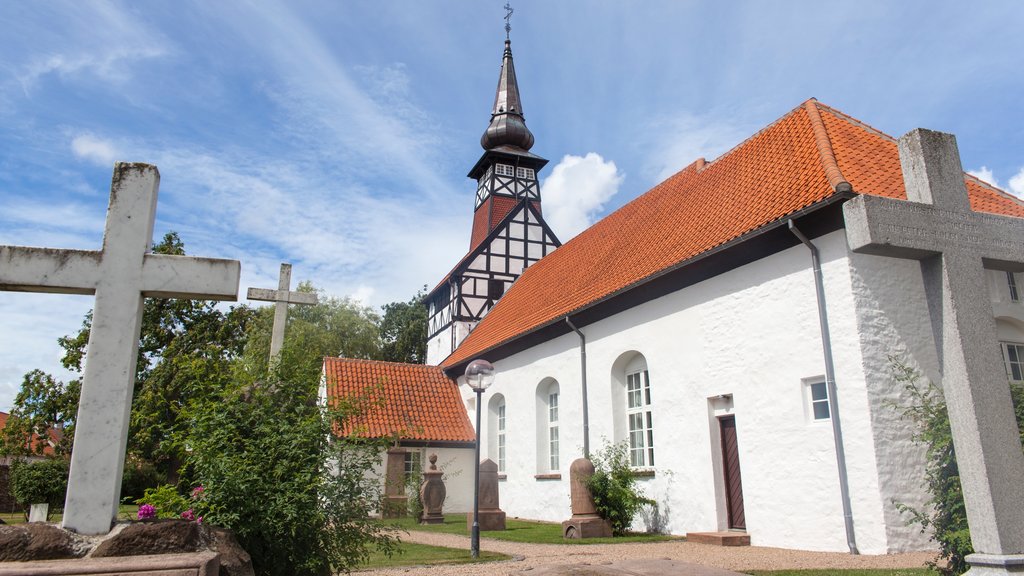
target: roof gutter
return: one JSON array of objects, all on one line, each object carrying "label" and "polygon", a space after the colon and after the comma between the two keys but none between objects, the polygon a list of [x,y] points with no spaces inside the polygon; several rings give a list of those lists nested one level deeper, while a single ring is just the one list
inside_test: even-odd
[{"label": "roof gutter", "polygon": [[581,374],[582,405],[583,413],[583,457],[588,460],[590,456],[589,443],[589,418],[588,403],[587,380],[586,341],[585,335],[573,324],[569,316],[565,316],[564,320],[569,327],[579,336],[580,342]]},{"label": "roof gutter", "polygon": [[845,529],[850,553],[854,555],[859,554],[856,544],[846,463],[839,412],[837,392],[824,289],[818,249],[796,226],[793,219],[788,219],[788,229],[810,250],[824,357],[829,407],[833,432],[844,518]]}]

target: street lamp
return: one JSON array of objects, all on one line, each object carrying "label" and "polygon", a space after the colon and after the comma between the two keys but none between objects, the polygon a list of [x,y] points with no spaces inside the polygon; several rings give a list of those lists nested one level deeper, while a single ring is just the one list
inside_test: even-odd
[{"label": "street lamp", "polygon": [[484,359],[476,359],[469,363],[465,371],[466,380],[471,389],[476,393],[476,431],[474,476],[473,521],[471,535],[471,558],[478,558],[480,546],[479,541],[479,485],[480,463],[481,413],[481,394],[494,382],[494,366]]}]

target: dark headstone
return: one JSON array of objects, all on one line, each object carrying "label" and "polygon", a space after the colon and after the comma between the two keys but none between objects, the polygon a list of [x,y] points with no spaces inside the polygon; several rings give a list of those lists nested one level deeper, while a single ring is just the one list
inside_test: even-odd
[{"label": "dark headstone", "polygon": [[431,454],[429,458],[430,468],[422,474],[424,478],[420,490],[420,498],[423,508],[421,523],[426,524],[440,524],[444,521],[442,509],[446,494],[446,488],[442,480],[443,473],[436,466],[437,454]]},{"label": "dark headstone", "polygon": [[385,490],[383,508],[383,518],[390,518],[403,517],[407,515],[407,503],[408,499],[405,493],[405,449],[394,448],[387,451],[385,478]]},{"label": "dark headstone", "polygon": [[[491,459],[486,459],[480,463],[479,484],[479,525],[480,531],[497,531],[506,529],[506,513],[499,508],[499,491],[498,466]],[[468,512],[467,517],[467,528],[471,531],[473,522],[473,512]]]},{"label": "dark headstone", "polygon": [[599,537],[612,537],[612,532],[610,523],[598,515],[591,493],[587,485],[587,480],[594,474],[595,469],[591,461],[585,458],[581,458],[574,461],[570,467],[571,504],[573,514],[570,519],[562,523],[563,536],[567,539],[575,539]]}]

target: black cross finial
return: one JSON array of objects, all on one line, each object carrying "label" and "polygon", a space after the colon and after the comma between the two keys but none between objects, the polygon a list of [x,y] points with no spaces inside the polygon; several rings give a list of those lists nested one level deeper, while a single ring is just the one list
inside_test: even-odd
[{"label": "black cross finial", "polygon": [[510,20],[514,10],[507,1],[503,8],[506,10],[506,14],[504,18],[506,22],[504,27],[506,32],[506,38],[508,41],[511,28],[510,24]]}]

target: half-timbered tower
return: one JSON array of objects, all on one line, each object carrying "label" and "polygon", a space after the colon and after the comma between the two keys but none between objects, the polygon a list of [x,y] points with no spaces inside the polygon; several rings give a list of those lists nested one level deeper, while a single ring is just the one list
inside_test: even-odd
[{"label": "half-timbered tower", "polygon": [[506,38],[501,69],[490,122],[480,140],[484,152],[467,176],[477,182],[469,251],[425,299],[429,317],[428,363],[437,364],[446,358],[471,331],[526,268],[554,250],[561,244],[542,218],[539,173],[548,161],[530,152],[535,138],[526,125],[514,67],[510,41]]}]

